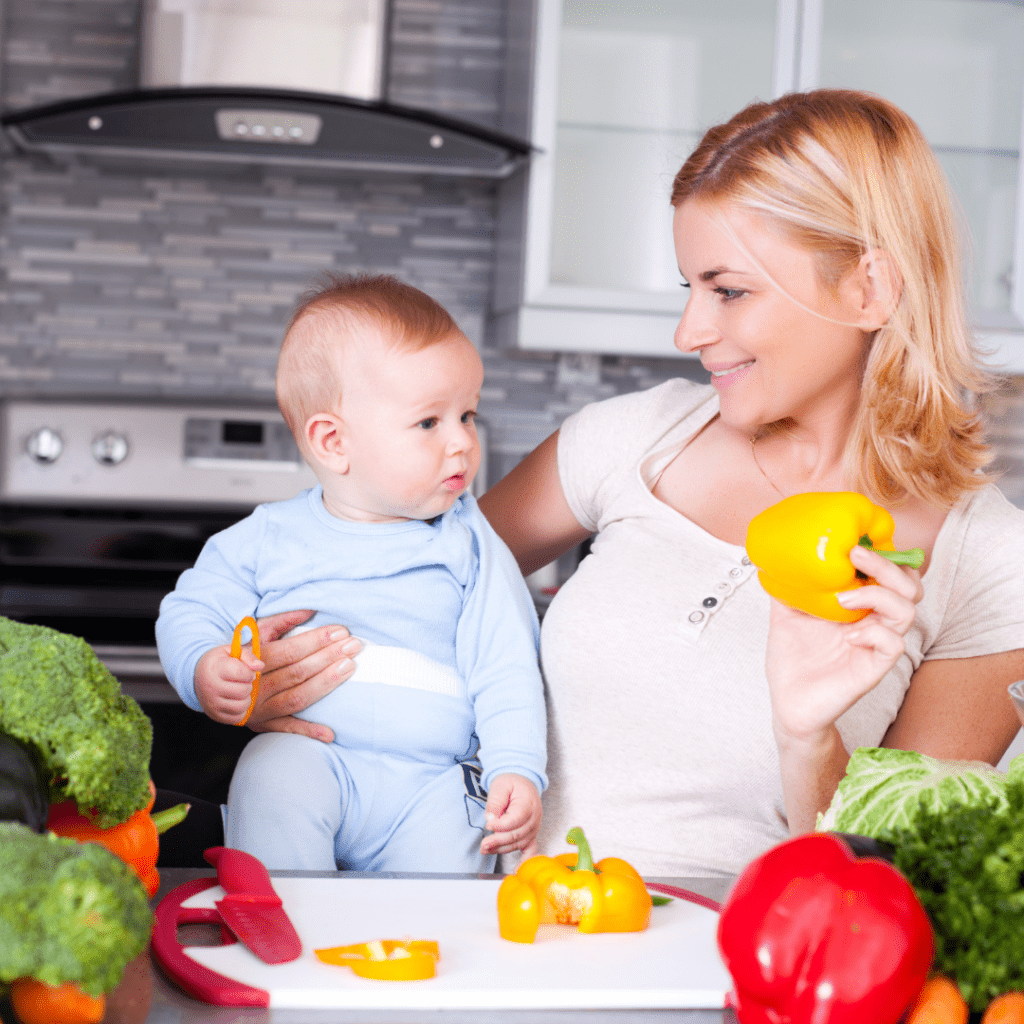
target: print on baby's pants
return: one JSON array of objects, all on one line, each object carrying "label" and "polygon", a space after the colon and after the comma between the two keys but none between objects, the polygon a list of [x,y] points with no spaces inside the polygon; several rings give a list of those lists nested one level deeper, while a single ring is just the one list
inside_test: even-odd
[{"label": "print on baby's pants", "polygon": [[481,786],[482,769],[477,762],[460,762],[462,768],[466,793],[464,799],[466,807],[468,825],[482,832],[486,831],[484,814],[486,806],[487,792]]}]

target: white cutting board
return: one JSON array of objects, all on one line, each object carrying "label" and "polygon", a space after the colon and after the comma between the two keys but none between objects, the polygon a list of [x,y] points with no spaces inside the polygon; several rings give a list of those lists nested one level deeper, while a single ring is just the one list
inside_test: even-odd
[{"label": "white cutting board", "polygon": [[[653,909],[649,929],[639,933],[580,934],[570,926],[543,925],[534,944],[513,943],[499,937],[496,907],[499,880],[275,878],[273,884],[303,944],[302,956],[289,964],[266,965],[241,944],[212,947],[186,947],[185,952],[203,965],[230,978],[269,991],[271,1007],[334,1008],[500,1009],[517,1008],[721,1008],[731,983],[716,947],[717,913],[680,899]],[[441,953],[434,979],[410,982],[387,982],[358,978],[348,969],[319,962],[313,949],[384,939],[436,939]],[[225,894],[217,885],[187,900],[183,906],[210,907]]]}]

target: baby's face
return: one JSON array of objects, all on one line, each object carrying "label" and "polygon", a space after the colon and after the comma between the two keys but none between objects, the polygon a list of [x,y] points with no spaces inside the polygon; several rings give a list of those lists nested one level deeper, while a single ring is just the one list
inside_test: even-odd
[{"label": "baby's face", "polygon": [[344,474],[335,474],[324,484],[327,509],[346,518],[376,521],[399,519],[430,519],[448,510],[469,486],[479,467],[481,453],[474,422],[483,378],[482,362],[472,343],[462,334],[458,334],[415,352],[389,349],[378,339],[368,340],[345,354],[343,396],[340,409],[350,470]]}]

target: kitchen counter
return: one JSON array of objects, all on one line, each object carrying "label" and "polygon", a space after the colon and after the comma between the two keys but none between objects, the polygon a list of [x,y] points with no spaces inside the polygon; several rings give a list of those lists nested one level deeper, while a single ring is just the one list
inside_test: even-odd
[{"label": "kitchen counter", "polygon": [[[686,1010],[620,1010],[485,1011],[345,1010],[269,1009],[241,1007],[214,1007],[199,1002],[184,994],[154,966],[138,982],[152,984],[152,997],[148,1016],[141,1018],[148,1024],[585,1024],[734,1024],[736,1016],[730,1011]],[[729,887],[728,880],[703,878],[687,879],[660,878],[651,880],[677,885],[718,900],[724,899]],[[154,899],[153,906],[170,890],[192,878],[213,877],[213,872],[200,869],[161,869],[161,890]],[[294,872],[286,874],[296,877],[324,877],[311,873]],[[363,873],[345,873],[349,877],[374,877]],[[127,1019],[107,1024],[138,1024]],[[200,938],[189,934],[188,941],[200,944]],[[428,876],[474,878],[479,876]]]}]

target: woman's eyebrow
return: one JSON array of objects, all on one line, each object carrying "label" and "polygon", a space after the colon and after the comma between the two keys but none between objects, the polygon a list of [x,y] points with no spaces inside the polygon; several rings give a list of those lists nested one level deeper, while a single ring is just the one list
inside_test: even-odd
[{"label": "woman's eyebrow", "polygon": [[723,265],[715,268],[705,271],[700,274],[700,280],[703,282],[707,282],[712,280],[720,274],[729,273],[729,269]]}]

